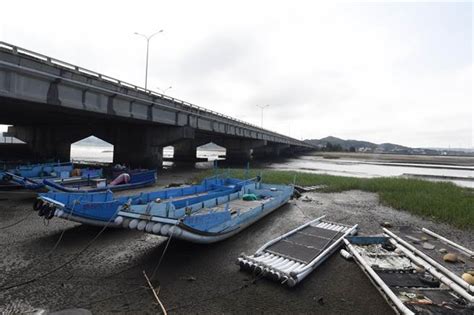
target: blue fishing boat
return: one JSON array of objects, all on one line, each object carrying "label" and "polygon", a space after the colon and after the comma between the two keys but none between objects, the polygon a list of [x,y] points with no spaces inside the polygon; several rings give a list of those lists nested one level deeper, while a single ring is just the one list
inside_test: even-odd
[{"label": "blue fishing boat", "polygon": [[121,174],[114,180],[106,185],[105,180],[100,181],[96,181],[96,185],[87,185],[77,184],[79,185],[70,184],[66,185],[63,181],[55,181],[47,179],[43,180],[43,184],[48,187],[49,190],[53,191],[73,193],[78,193],[112,191],[117,191],[140,188],[152,185],[156,183],[156,170],[132,170],[134,171],[125,172]]},{"label": "blue fishing boat", "polygon": [[110,226],[121,226],[123,219],[117,220],[117,215],[119,208],[123,205],[131,206],[138,205],[145,205],[151,202],[157,202],[170,203],[180,208],[188,203],[191,205],[196,198],[214,198],[240,189],[242,181],[237,179],[213,177],[203,180],[200,184],[196,185],[162,189],[156,191],[132,195],[116,196],[111,191],[99,192],[83,192],[79,193],[59,192],[40,193],[33,206],[40,216],[50,219],[55,216],[64,219],[91,225],[102,226],[107,224]]},{"label": "blue fishing boat", "polygon": [[197,243],[211,243],[223,240],[234,235],[286,203],[293,194],[293,186],[265,184],[257,178],[240,182],[232,191],[223,191],[217,194],[208,194],[204,196],[198,196],[179,201],[153,200],[145,204],[127,203],[121,205],[115,222],[126,228],[143,231],[158,235],[171,237]]},{"label": "blue fishing boat", "polygon": [[8,172],[22,177],[33,178],[52,176],[53,173],[58,174],[64,171],[72,171],[73,167],[73,164],[69,162],[51,162],[49,163],[32,164],[24,165],[20,165],[14,168],[6,170]]},{"label": "blue fishing boat", "polygon": [[12,183],[24,188],[32,190],[37,190],[44,187],[43,179],[47,178],[52,179],[56,179],[67,173],[68,175],[73,169],[73,164],[69,162],[62,163],[58,162],[56,163],[47,163],[17,166],[17,167],[3,171],[0,171],[0,178],[5,182]]}]

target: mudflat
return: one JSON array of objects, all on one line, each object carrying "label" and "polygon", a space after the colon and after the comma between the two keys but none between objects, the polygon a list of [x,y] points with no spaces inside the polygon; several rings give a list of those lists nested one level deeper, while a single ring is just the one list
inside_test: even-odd
[{"label": "mudflat", "polygon": [[[23,313],[35,309],[51,311],[74,308],[84,308],[95,314],[117,313],[156,314],[159,309],[142,273],[144,269],[150,277],[156,269],[152,282],[159,292],[159,296],[169,313],[305,313],[332,314],[391,314],[392,310],[355,263],[343,259],[337,252],[295,288],[289,289],[279,284],[240,271],[235,262],[240,253],[252,253],[265,242],[313,218],[326,214],[328,220],[349,224],[359,224],[361,234],[381,233],[380,222],[389,221],[395,226],[409,225],[415,227],[426,227],[466,246],[474,245],[474,235],[470,232],[426,220],[408,213],[380,205],[377,194],[356,191],[338,193],[308,193],[310,201],[294,200],[230,239],[216,244],[200,245],[171,240],[166,250],[168,239],[136,231],[107,229],[85,250],[88,245],[101,229],[62,220],[55,218],[46,223],[31,210],[33,199],[7,192],[0,194],[0,287],[0,311]],[[159,184],[188,181],[192,176],[192,172],[168,172],[160,176]],[[68,262],[64,267],[43,278],[37,277]],[[59,239],[56,249],[52,251]]]},{"label": "mudflat", "polygon": [[425,164],[434,164],[456,166],[474,166],[474,156],[454,156],[432,155],[414,155],[392,154],[361,153],[341,152],[316,152],[311,155],[332,159],[336,158],[345,159],[352,159],[370,162],[402,163]]}]

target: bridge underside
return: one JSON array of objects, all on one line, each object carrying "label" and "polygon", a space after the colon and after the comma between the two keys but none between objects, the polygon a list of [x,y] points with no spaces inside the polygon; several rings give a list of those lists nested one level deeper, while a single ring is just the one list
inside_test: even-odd
[{"label": "bridge underside", "polygon": [[1,112],[0,123],[14,125],[8,129],[8,135],[13,136],[25,142],[30,150],[32,159],[36,160],[51,159],[69,161],[71,144],[92,135],[96,136],[114,145],[114,153],[113,162],[127,165],[138,168],[158,168],[162,166],[163,160],[163,148],[167,146],[174,146],[174,161],[195,161],[197,147],[210,142],[226,148],[226,160],[245,162],[252,158],[269,158],[296,152],[299,148],[290,145],[274,143],[264,140],[256,140],[218,135],[200,130],[187,126],[176,126],[141,123],[128,119],[72,110],[66,112],[55,106],[47,106],[29,102],[20,102],[0,97]]}]

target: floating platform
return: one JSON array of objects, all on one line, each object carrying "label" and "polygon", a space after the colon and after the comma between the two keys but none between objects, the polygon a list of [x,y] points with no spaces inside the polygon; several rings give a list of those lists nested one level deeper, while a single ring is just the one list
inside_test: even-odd
[{"label": "floating platform", "polygon": [[343,243],[344,237],[357,233],[357,225],[351,226],[331,222],[323,220],[324,215],[303,225],[277,238],[270,241],[264,245],[253,255],[241,255],[238,259],[238,263],[242,269],[261,273],[266,277],[292,287],[301,281],[339,248]]}]

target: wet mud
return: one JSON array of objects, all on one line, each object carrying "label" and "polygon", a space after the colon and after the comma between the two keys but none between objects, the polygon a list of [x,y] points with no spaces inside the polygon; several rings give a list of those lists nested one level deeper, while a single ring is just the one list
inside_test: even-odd
[{"label": "wet mud", "polygon": [[[3,193],[0,199],[0,311],[25,312],[35,309],[51,311],[74,308],[85,308],[96,314],[126,313],[141,314],[156,314],[160,309],[147,285],[142,272],[146,271],[159,293],[160,298],[170,314],[199,313],[305,313],[332,314],[389,314],[393,311],[354,262],[344,260],[339,254],[335,254],[295,288],[289,289],[277,283],[240,271],[235,262],[240,252],[250,254],[267,241],[313,218],[326,214],[328,220],[349,224],[359,224],[362,234],[381,233],[380,222],[389,221],[395,226],[407,225],[428,228],[467,246],[474,244],[474,234],[439,224],[380,205],[377,194],[354,191],[339,193],[309,193],[310,201],[293,200],[232,238],[216,244],[200,245],[171,240],[167,248],[168,239],[135,231],[107,229],[84,252],[83,250],[102,229],[56,219],[45,222],[32,211],[32,199],[10,198]],[[159,183],[185,181],[191,174],[183,173],[163,176]],[[63,265],[60,269],[45,277],[40,276]],[[59,238],[61,239],[56,249],[52,251]]]}]

